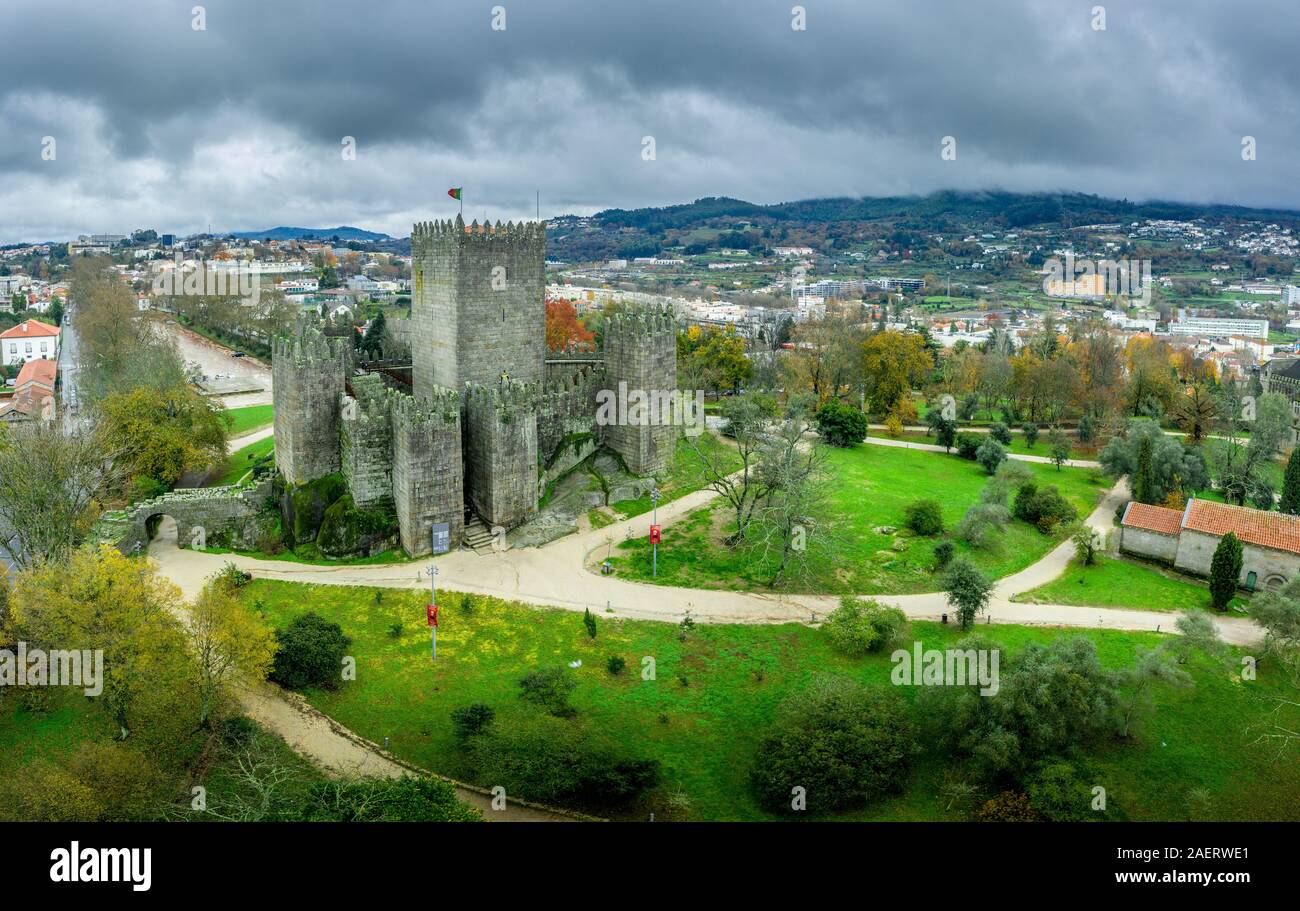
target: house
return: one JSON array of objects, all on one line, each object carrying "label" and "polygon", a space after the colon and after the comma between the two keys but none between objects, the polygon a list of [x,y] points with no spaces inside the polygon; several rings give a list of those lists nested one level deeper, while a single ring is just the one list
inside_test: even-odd
[{"label": "house", "polygon": [[0,363],[6,366],[20,364],[31,359],[46,358],[52,359],[57,358],[60,329],[31,318],[7,330],[0,334]]},{"label": "house", "polygon": [[35,359],[25,363],[19,373],[12,398],[0,402],[0,423],[13,423],[36,420],[51,420],[54,416],[54,391],[57,372],[57,366],[54,361],[47,359]]},{"label": "house", "polygon": [[1182,510],[1133,502],[1127,504],[1121,521],[1119,547],[1121,552],[1167,563],[1182,571],[1201,576],[1209,576],[1212,558],[1222,536],[1231,532],[1243,543],[1243,562],[1239,584],[1250,591],[1259,588],[1277,589],[1300,573],[1300,517],[1192,498]]}]

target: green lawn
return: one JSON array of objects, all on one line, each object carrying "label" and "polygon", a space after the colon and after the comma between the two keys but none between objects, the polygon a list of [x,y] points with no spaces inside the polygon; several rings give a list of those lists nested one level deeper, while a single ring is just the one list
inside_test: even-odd
[{"label": "green lawn", "polygon": [[[1052,456],[1047,430],[1041,430],[1033,448],[1029,447],[1022,432],[1017,429],[1013,431],[1011,445],[1005,448],[1011,453],[1032,455],[1047,458]],[[1075,439],[1071,438],[1071,446],[1070,459],[1085,460],[1096,460],[1097,454],[1095,450],[1081,448]],[[923,432],[907,431],[896,438],[905,441],[936,445],[935,438]],[[893,439],[884,431],[873,431],[873,435],[887,439]],[[981,430],[981,439],[986,434]]]},{"label": "green lawn", "polygon": [[[1013,600],[1036,603],[1113,607],[1155,611],[1211,610],[1208,585],[1188,576],[1148,564],[1101,555],[1093,566],[1085,567],[1073,561],[1064,574],[1056,580],[1018,596]],[[1246,597],[1234,599],[1233,604],[1246,604]]]},{"label": "green lawn", "polygon": [[256,460],[274,453],[274,437],[267,437],[250,444],[228,455],[221,473],[209,481],[208,486],[217,486],[236,483],[250,470]]},{"label": "green lawn", "polygon": [[[277,628],[308,609],[340,624],[351,639],[358,674],[335,692],[309,691],[305,696],[320,710],[374,742],[389,738],[393,752],[425,768],[464,779],[468,771],[451,729],[449,710],[480,701],[493,707],[500,731],[538,710],[519,700],[517,681],[526,671],[581,661],[571,702],[579,714],[569,723],[614,739],[633,756],[660,760],[664,782],[646,803],[626,810],[628,818],[644,818],[648,810],[670,819],[666,796],[681,792],[689,798],[688,819],[751,820],[771,818],[751,800],[747,780],[754,752],[779,703],[821,673],[847,675],[870,685],[887,686],[891,665],[885,653],[854,661],[831,649],[822,631],[801,625],[699,625],[682,643],[673,624],[599,617],[597,639],[588,640],[579,614],[475,597],[468,611],[457,594],[443,594],[437,663],[430,662],[423,592],[379,590],[255,580],[244,591],[245,604],[258,604]],[[1185,819],[1188,791],[1205,787],[1213,796],[1214,815],[1227,819],[1300,819],[1300,762],[1272,762],[1268,748],[1255,745],[1246,728],[1263,714],[1257,690],[1277,685],[1263,672],[1258,683],[1245,684],[1225,668],[1196,668],[1194,689],[1157,692],[1156,715],[1142,719],[1130,741],[1103,745],[1091,759],[1112,805],[1132,820]],[[949,762],[927,752],[921,756],[905,792],[841,819],[926,820],[946,818],[939,792]],[[1104,665],[1117,668],[1131,662],[1136,648],[1160,641],[1154,634],[1096,630],[1080,632],[1095,641]],[[1062,635],[1051,629],[990,625],[979,630],[1009,650]],[[960,636],[953,626],[916,622],[909,637],[941,649]],[[608,655],[624,656],[628,669],[614,677],[604,667]],[[646,656],[655,658],[656,678],[644,681],[639,671]]]},{"label": "green lawn", "polygon": [[271,425],[273,421],[273,405],[256,405],[227,409],[225,413],[228,419],[228,433],[230,437],[234,438]]},{"label": "green lawn", "polygon": [[[932,498],[941,503],[945,524],[951,530],[976,499],[988,476],[978,464],[948,454],[866,444],[831,451],[830,466],[834,479],[825,525],[808,536],[805,566],[792,568],[782,583],[784,591],[824,593],[914,593],[937,590],[933,551],[938,539],[876,533],[877,527],[903,528],[906,505],[919,498]],[[716,500],[665,529],[658,556],[658,578],[651,579],[650,543],[642,538],[618,544],[611,559],[617,573],[626,578],[687,587],[766,591],[776,561],[756,547],[729,548],[723,541],[733,519],[728,506]],[[979,551],[954,538],[957,553],[968,553],[986,573],[996,578],[1021,570],[1050,550],[1061,538],[1044,535],[1026,523],[1013,520],[997,544]],[[1025,462],[1041,486],[1056,485],[1082,515],[1088,514],[1111,484],[1096,471]]]}]

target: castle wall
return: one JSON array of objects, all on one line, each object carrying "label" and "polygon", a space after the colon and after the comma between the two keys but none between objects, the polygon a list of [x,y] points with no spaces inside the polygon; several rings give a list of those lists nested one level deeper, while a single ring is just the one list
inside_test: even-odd
[{"label": "castle wall", "polygon": [[468,225],[458,216],[455,221],[415,224],[412,235],[412,314],[410,338],[415,395],[427,395],[436,386],[460,390],[465,384],[495,385],[503,373],[520,382],[539,383],[544,379],[545,335],[544,285],[544,225],[537,223]]},{"label": "castle wall", "polygon": [[464,444],[466,494],[475,511],[489,526],[514,527],[531,518],[537,512],[538,466],[538,387],[509,379],[490,386],[468,386],[465,411],[467,431]]},{"label": "castle wall", "polygon": [[604,381],[604,370],[600,367],[579,367],[557,374],[546,384],[539,403],[538,420],[538,451],[542,464],[548,468],[562,455],[561,449],[570,450],[577,437],[588,437],[599,443],[601,429],[596,422],[596,396]]},{"label": "castle wall", "polygon": [[352,378],[350,385],[355,397],[344,395],[341,411],[339,442],[341,471],[357,507],[389,507],[393,502],[391,424],[384,380],[381,374],[367,374]]},{"label": "castle wall", "polygon": [[[676,395],[676,324],[670,312],[656,308],[640,307],[609,316],[604,326],[605,391],[619,403],[612,420],[601,417],[606,444],[620,454],[633,474],[645,475],[665,470],[673,461],[679,428],[674,422],[675,415],[651,414],[651,407],[632,408],[635,393],[662,404]],[[600,409],[607,416],[610,410]]]},{"label": "castle wall", "polygon": [[455,392],[439,389],[431,398],[419,399],[394,391],[388,391],[391,419],[392,493],[402,547],[413,556],[431,552],[430,528],[433,523],[449,524],[451,548],[459,548],[463,532],[464,504],[462,453],[461,402]]},{"label": "castle wall", "polygon": [[340,471],[339,435],[340,423],[340,401],[350,360],[341,340],[327,338],[312,329],[295,338],[276,340],[273,351],[273,418],[276,466],[289,483],[297,484]]}]

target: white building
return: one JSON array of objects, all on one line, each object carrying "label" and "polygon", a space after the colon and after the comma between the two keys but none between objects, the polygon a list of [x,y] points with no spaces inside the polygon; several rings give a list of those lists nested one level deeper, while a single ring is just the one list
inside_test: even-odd
[{"label": "white building", "polygon": [[29,360],[44,358],[53,360],[57,358],[60,329],[34,319],[24,321],[0,334],[0,362],[7,366],[21,364]]},{"label": "white building", "polygon": [[1213,318],[1190,317],[1185,315],[1169,324],[1170,332],[1174,334],[1189,335],[1222,336],[1226,337],[1236,335],[1262,339],[1268,339],[1268,321],[1263,319]]}]

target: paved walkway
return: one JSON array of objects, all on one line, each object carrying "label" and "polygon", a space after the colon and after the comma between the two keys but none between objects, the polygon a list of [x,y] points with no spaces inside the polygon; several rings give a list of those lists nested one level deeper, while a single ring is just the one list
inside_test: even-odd
[{"label": "paved walkway", "polygon": [[[868,436],[864,442],[871,444],[912,449],[924,451],[950,454],[952,450],[947,450],[936,444],[918,443],[912,441],[873,436]],[[1007,452],[1007,459],[1044,464],[1056,464],[1050,457]],[[1101,468],[1098,461],[1069,459],[1061,463],[1066,467],[1089,468]]]}]

